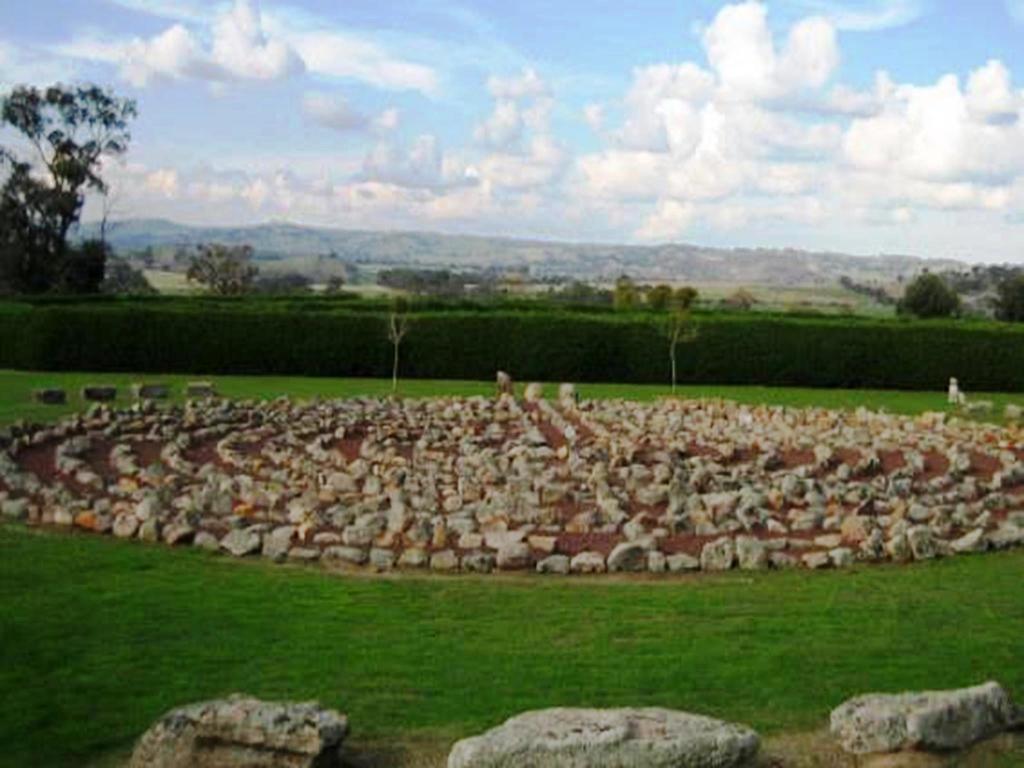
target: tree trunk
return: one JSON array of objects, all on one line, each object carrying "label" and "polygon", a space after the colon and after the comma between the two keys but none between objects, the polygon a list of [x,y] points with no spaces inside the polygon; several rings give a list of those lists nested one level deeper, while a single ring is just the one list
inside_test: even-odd
[{"label": "tree trunk", "polygon": [[673,397],[676,393],[677,383],[676,347],[675,344],[673,343],[670,349],[671,367],[671,390]]},{"label": "tree trunk", "polygon": [[399,344],[397,341],[394,345],[393,372],[392,381],[392,391],[397,393],[398,379],[399,357]]}]

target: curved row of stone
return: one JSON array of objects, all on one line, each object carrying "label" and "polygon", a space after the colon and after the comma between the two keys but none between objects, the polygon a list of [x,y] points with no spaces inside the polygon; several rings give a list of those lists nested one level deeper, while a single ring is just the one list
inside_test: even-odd
[{"label": "curved row of stone", "polygon": [[531,569],[543,573],[662,572],[803,567],[843,567],[858,561],[913,561],[1024,544],[1024,468],[1019,430],[927,415],[915,419],[862,411],[851,413],[815,409],[753,408],[720,401],[598,402],[520,402],[504,397],[421,400],[362,399],[315,403],[202,401],[161,411],[148,402],[120,412],[101,406],[48,427],[19,426],[0,442],[0,512],[4,517],[178,545],[190,544],[242,556],[359,566],[478,572]]}]

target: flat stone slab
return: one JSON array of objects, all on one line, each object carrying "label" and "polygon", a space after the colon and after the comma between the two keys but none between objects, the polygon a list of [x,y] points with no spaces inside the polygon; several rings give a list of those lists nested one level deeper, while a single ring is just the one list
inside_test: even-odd
[{"label": "flat stone slab", "polygon": [[38,389],[33,392],[33,397],[36,402],[46,405],[61,405],[66,404],[67,400],[66,392],[62,389],[52,388],[46,388],[42,389]]},{"label": "flat stone slab", "polygon": [[213,398],[217,396],[217,391],[215,386],[212,382],[204,381],[195,381],[186,383],[186,397],[194,399],[200,399]]},{"label": "flat stone slab", "polygon": [[319,707],[316,703],[273,703],[237,695],[225,699],[195,704],[171,711],[159,720],[139,739],[128,768],[338,768],[343,741],[348,733],[348,722],[345,715]]},{"label": "flat stone slab", "polygon": [[150,384],[133,384],[132,391],[136,399],[147,400],[167,399],[170,395],[170,388],[167,384],[154,383]]},{"label": "flat stone slab", "polygon": [[855,754],[881,753],[908,750],[943,751],[961,749],[1018,725],[1021,717],[1007,693],[998,683],[990,682],[983,685],[963,689],[895,694],[869,694],[856,697],[840,705],[831,713],[831,731],[845,751]]},{"label": "flat stone slab", "polygon": [[640,768],[729,768],[751,765],[761,745],[758,735],[749,728],[698,715],[658,708],[601,710],[557,708],[524,713],[481,735],[457,742],[449,755],[448,768]]},{"label": "flat stone slab", "polygon": [[87,385],[81,389],[82,398],[87,401],[94,402],[111,402],[117,399],[117,388],[113,386],[95,385]]}]

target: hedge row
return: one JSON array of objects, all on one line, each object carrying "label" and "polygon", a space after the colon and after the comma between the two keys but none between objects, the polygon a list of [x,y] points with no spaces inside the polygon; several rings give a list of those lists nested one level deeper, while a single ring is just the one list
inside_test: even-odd
[{"label": "hedge row", "polygon": [[[390,375],[391,352],[384,314],[363,312],[264,312],[244,311],[192,312],[143,304],[0,306],[0,367],[56,371],[67,370],[380,377]],[[940,389],[954,375],[972,390],[1017,391],[1024,389],[1024,330],[1010,325],[810,318],[709,314],[699,316],[700,338],[679,350],[680,382],[790,386]],[[517,380],[643,383],[667,383],[669,372],[668,347],[655,316],[608,316],[587,314],[495,311],[490,313],[443,312],[415,314],[401,352],[403,377],[489,380],[497,369],[509,370]]]}]

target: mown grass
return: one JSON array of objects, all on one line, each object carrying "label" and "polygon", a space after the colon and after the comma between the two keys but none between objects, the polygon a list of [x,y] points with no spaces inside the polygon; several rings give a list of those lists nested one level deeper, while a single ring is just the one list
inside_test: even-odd
[{"label": "mown grass", "polygon": [[[135,381],[164,382],[172,385],[173,401],[181,402],[186,382],[205,378],[193,375],[171,375],[54,373],[0,370],[0,425],[18,419],[49,420],[86,407],[79,395],[85,384],[113,384],[119,388],[118,404],[127,405],[131,403],[130,388]],[[743,403],[851,409],[863,406],[874,410],[883,409],[895,413],[914,414],[926,411],[950,411],[945,392],[821,389],[744,386],[697,386],[680,386],[676,392],[680,397],[701,398],[724,398]],[[367,396],[383,396],[391,393],[391,381],[383,379],[341,379],[261,376],[211,376],[221,394],[229,397],[263,399],[287,395],[298,399]],[[400,380],[399,395],[413,397],[489,395],[495,391],[491,382],[419,380]],[[577,386],[583,398],[615,398],[650,400],[671,394],[668,386],[605,384],[585,384]],[[1024,404],[1024,394],[972,393],[972,398],[989,400],[995,405],[988,419],[1000,422],[1006,403]],[[70,397],[67,406],[43,406],[32,401],[33,390],[47,387],[63,387]],[[556,395],[557,384],[547,386],[548,396]]]},{"label": "mown grass", "polygon": [[741,574],[699,578],[620,581],[520,577],[464,578],[328,576],[317,571],[255,562],[245,565],[197,552],[0,527],[0,687],[2,702],[0,764],[7,766],[80,766],[125,749],[159,715],[176,705],[239,691],[272,699],[318,699],[351,715],[355,744],[451,742],[523,710],[558,705],[591,706],[662,705],[743,721],[767,734],[823,727],[831,708],[855,693],[968,685],[995,678],[1024,697],[1024,602],[1019,598],[1024,552],[960,558],[909,567],[858,567],[845,572]]}]

